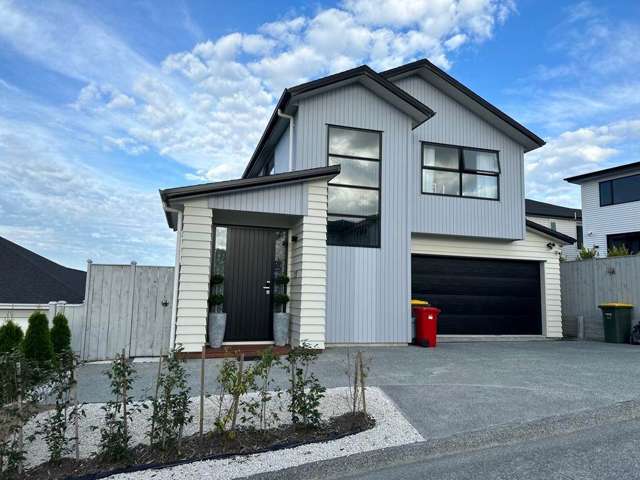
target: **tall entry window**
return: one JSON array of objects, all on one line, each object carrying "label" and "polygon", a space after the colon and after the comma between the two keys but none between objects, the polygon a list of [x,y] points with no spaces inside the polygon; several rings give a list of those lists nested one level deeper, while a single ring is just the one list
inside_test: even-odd
[{"label": "tall entry window", "polygon": [[329,245],[371,247],[380,247],[380,192],[381,132],[346,127],[328,126],[328,165],[341,165],[341,173],[329,182],[328,193],[328,210],[327,241]]},{"label": "tall entry window", "polygon": [[437,144],[423,143],[422,152],[422,193],[427,194],[498,200],[499,196],[499,176],[500,170],[498,156],[498,152],[494,151],[465,148]]}]

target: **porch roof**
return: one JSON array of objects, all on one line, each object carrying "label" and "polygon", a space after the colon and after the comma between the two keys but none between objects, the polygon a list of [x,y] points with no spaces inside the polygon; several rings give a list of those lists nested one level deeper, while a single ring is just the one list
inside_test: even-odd
[{"label": "porch roof", "polygon": [[340,165],[300,170],[265,176],[239,179],[187,186],[159,190],[169,228],[176,229],[177,214],[171,210],[173,206],[183,200],[213,196],[228,193],[233,193],[250,190],[276,187],[284,185],[298,183],[325,178],[329,179],[334,177],[340,173]]}]

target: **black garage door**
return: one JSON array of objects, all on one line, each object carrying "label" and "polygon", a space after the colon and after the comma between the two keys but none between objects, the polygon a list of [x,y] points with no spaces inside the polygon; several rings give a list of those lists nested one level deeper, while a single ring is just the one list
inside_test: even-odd
[{"label": "black garage door", "polygon": [[412,298],[425,300],[442,310],[438,327],[438,334],[461,334],[510,335],[541,334],[540,264],[536,262],[412,255]]}]

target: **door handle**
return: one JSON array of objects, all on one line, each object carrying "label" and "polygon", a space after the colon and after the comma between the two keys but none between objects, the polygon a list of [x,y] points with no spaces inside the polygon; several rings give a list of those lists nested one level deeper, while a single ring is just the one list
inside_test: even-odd
[{"label": "door handle", "polygon": [[269,281],[267,281],[265,285],[262,286],[263,290],[264,290],[266,295],[270,295],[271,291],[271,282]]}]

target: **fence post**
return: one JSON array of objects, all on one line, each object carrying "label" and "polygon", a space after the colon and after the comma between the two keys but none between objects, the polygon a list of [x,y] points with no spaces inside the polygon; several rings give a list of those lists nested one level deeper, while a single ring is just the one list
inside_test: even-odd
[{"label": "fence post", "polygon": [[57,302],[55,301],[50,301],[49,303],[48,301],[48,306],[47,315],[50,321],[52,321],[55,316],[57,312]]},{"label": "fence post", "polygon": [[81,351],[81,359],[86,361],[86,344],[87,332],[89,328],[90,321],[89,314],[90,310],[89,306],[90,302],[90,292],[91,276],[92,278],[91,272],[92,260],[88,258],[87,263],[87,270],[85,282],[84,309],[84,317],[83,322],[84,328],[82,344]]},{"label": "fence post", "polygon": [[129,338],[128,353],[130,357],[132,353],[131,350],[131,343],[133,335],[134,324],[135,288],[135,282],[137,262],[135,261],[131,261],[130,280],[130,286],[131,290],[130,295],[130,301],[129,310],[130,314],[129,321]]}]

